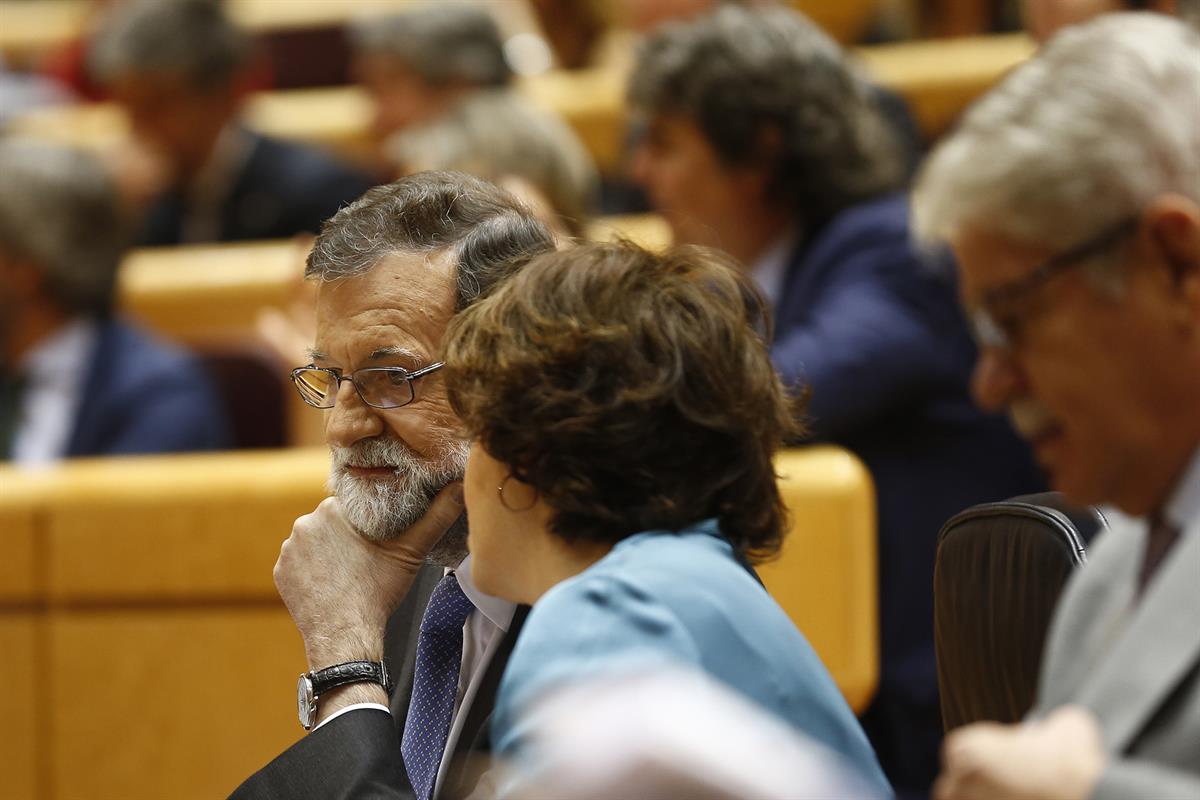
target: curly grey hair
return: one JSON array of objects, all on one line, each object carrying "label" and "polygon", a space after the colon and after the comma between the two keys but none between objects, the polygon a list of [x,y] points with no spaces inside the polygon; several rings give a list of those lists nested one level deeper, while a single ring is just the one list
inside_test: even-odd
[{"label": "curly grey hair", "polygon": [[136,0],[115,7],[93,38],[88,51],[88,66],[99,83],[109,83],[123,74],[136,73],[167,72],[180,75],[194,88],[207,88],[227,84],[248,61],[251,51],[251,39],[226,16],[219,0]]},{"label": "curly grey hair", "polygon": [[28,261],[43,272],[48,292],[56,303],[67,313],[105,317],[111,312],[118,264],[127,242],[128,227],[121,212],[115,184],[94,155],[82,151],[19,140],[0,140],[0,249],[10,257]]},{"label": "curly grey hair", "polygon": [[410,10],[383,17],[365,17],[352,24],[349,32],[353,47],[360,53],[397,58],[429,84],[440,86],[457,80],[475,86],[504,86],[510,81],[511,71],[505,57],[501,35],[491,14],[479,6],[456,3],[445,3]]},{"label": "curly grey hair", "polygon": [[385,257],[396,252],[436,253],[447,249],[457,266],[456,311],[465,308],[534,255],[555,249],[555,239],[543,224],[507,192],[483,180],[460,172],[419,172],[387,185],[374,187],[326,221],[308,257],[305,277],[319,281],[332,281],[366,273]]},{"label": "curly grey hair", "polygon": [[514,176],[524,179],[543,194],[573,236],[581,236],[595,199],[599,180],[590,156],[573,131],[559,118],[537,108],[511,90],[491,90],[476,93],[460,102],[442,118],[401,131],[388,142],[389,153],[400,164],[466,172],[493,180]]},{"label": "curly grey hair", "polygon": [[819,225],[848,207],[903,186],[905,171],[901,150],[865,83],[837,44],[800,13],[784,8],[755,9],[729,5],[691,22],[666,24],[643,44],[629,91],[630,104],[643,115],[677,115],[694,122],[724,162],[731,165],[756,164],[768,167],[773,177],[769,190],[773,200],[792,206],[809,225]]}]

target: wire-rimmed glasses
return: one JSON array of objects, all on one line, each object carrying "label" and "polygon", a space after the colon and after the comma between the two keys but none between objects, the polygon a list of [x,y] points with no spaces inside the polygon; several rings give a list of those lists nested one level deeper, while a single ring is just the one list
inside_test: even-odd
[{"label": "wire-rimmed glasses", "polygon": [[390,409],[404,406],[415,400],[413,381],[444,367],[444,362],[438,362],[411,372],[401,367],[376,367],[362,368],[345,376],[336,368],[322,368],[311,365],[294,369],[289,375],[301,397],[307,404],[316,408],[326,409],[334,407],[340,386],[343,381],[350,381],[364,403],[377,409]]}]

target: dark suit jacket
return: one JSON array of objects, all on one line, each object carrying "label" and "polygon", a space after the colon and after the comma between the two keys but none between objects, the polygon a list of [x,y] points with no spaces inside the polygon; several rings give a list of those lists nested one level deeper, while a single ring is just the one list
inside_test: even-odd
[{"label": "dark suit jacket", "polygon": [[946,519],[970,505],[1039,490],[1043,484],[1029,453],[1004,419],[979,413],[969,397],[968,384],[976,353],[957,302],[952,264],[932,265],[919,258],[909,242],[906,198],[895,195],[848,209],[810,236],[793,257],[777,312],[772,358],[788,383],[811,386],[810,427],[815,439],[837,443],[856,453],[868,467],[876,484],[878,511],[882,673],[878,696],[862,720],[896,789],[926,790],[936,773],[941,727],[932,634],[932,574],[937,531]]},{"label": "dark suit jacket", "polygon": [[[359,710],[345,714],[307,735],[238,787],[230,797],[240,800],[280,800],[371,797],[405,799],[414,797],[401,755],[401,742],[412,689],[419,626],[431,593],[443,574],[440,568],[426,566],[421,572],[405,600],[389,620],[385,641],[385,655],[394,683],[390,702],[391,716],[377,711]],[[499,681],[529,609],[518,606],[511,625],[488,666],[473,703],[458,710],[467,717],[455,746],[452,765],[435,798],[465,797],[475,786],[478,764],[471,763],[467,756],[490,754],[490,720]]]},{"label": "dark suit jacket", "polygon": [[228,446],[229,434],[222,407],[201,367],[192,357],[130,325],[119,321],[100,322],[95,348],[84,385],[83,397],[65,453],[68,457],[174,452],[218,449]]},{"label": "dark suit jacket", "polygon": [[[355,200],[375,183],[372,179],[341,164],[320,151],[304,145],[248,133],[251,141],[250,152],[221,209],[217,242],[286,238],[305,232],[318,233],[321,224],[341,207]],[[181,242],[186,209],[181,192],[172,192],[159,197],[148,211],[140,243],[144,245],[175,245]]]}]

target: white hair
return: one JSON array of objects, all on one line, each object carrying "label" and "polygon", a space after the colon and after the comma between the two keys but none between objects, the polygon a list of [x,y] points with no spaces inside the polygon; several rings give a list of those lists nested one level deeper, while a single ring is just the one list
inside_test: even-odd
[{"label": "white hair", "polygon": [[1147,13],[1109,14],[1057,34],[1032,60],[1021,66],[968,110],[959,127],[931,154],[918,179],[912,200],[915,236],[926,244],[952,240],[965,228],[973,228],[1016,241],[1056,249],[1070,247],[1139,212],[1158,195],[1175,192],[1200,203],[1200,35],[1167,16]]},{"label": "white hair", "polygon": [[[437,492],[450,482],[463,479],[470,448],[469,442],[447,436],[440,442],[435,460],[426,460],[417,456],[397,437],[389,433],[372,439],[361,440],[348,447],[331,447],[331,469],[329,488],[339,499],[349,521],[365,537],[374,541],[385,541],[399,536],[425,514]],[[462,526],[454,526],[432,550],[427,560],[443,566],[456,567],[465,555],[466,531]],[[363,467],[391,467],[394,475],[388,479],[354,477],[348,470],[351,465]]]}]

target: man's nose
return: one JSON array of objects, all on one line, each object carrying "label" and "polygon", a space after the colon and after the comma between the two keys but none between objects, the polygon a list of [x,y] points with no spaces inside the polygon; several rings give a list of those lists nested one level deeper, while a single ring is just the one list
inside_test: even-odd
[{"label": "man's nose", "polygon": [[347,379],[339,384],[335,405],[326,412],[325,433],[327,445],[341,447],[348,447],[363,439],[372,438],[381,434],[384,429],[384,423],[377,410],[363,402],[353,384]]},{"label": "man's nose", "polygon": [[1026,392],[1026,382],[1021,368],[1010,352],[998,348],[986,347],[981,350],[972,375],[971,390],[976,404],[985,411],[998,412],[1005,410],[1012,402]]}]

